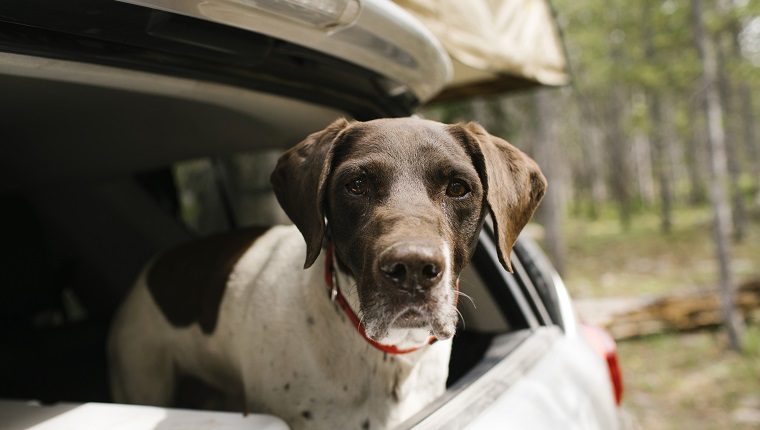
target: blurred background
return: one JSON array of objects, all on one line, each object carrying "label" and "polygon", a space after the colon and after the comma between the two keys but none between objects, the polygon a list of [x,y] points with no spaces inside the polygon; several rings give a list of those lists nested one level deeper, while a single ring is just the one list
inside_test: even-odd
[{"label": "blurred background", "polygon": [[525,150],[538,161],[550,182],[549,191],[536,218],[541,227],[535,230],[566,282],[583,320],[605,326],[618,341],[625,386],[624,404],[638,427],[648,429],[760,429],[760,150],[760,2],[752,0],[649,0],[640,1],[556,0],[551,2],[563,42],[571,78],[570,85],[499,95],[433,102],[422,114],[445,123],[477,119],[486,129]]}]

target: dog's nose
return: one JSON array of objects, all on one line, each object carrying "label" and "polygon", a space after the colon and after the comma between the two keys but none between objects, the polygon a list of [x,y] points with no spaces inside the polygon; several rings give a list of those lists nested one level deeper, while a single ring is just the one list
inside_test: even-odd
[{"label": "dog's nose", "polygon": [[445,262],[441,251],[436,247],[430,245],[410,243],[397,245],[383,252],[380,257],[379,268],[386,280],[399,288],[413,292],[420,292],[430,289],[440,281]]}]

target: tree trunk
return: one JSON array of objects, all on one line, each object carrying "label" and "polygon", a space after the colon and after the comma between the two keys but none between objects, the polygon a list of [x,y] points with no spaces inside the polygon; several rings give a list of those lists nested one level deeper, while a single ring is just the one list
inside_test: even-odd
[{"label": "tree trunk", "polygon": [[739,183],[741,172],[741,168],[737,154],[737,117],[734,105],[734,93],[731,83],[724,66],[726,59],[723,44],[718,36],[716,47],[716,72],[720,97],[727,114],[725,132],[725,147],[730,183],[733,236],[737,242],[742,241],[746,234],[746,210]]},{"label": "tree trunk", "polygon": [[710,198],[713,211],[713,225],[720,276],[721,308],[725,325],[728,333],[730,349],[742,351],[743,321],[737,313],[735,307],[735,296],[729,266],[730,244],[728,233],[730,229],[730,214],[728,200],[726,193],[727,171],[725,148],[725,136],[723,126],[723,114],[717,81],[717,61],[714,48],[711,44],[704,28],[701,4],[701,0],[691,0],[694,36],[702,66],[702,76],[707,120],[710,155],[710,168],[712,176],[710,187]]},{"label": "tree trunk", "polygon": [[558,91],[540,90],[535,93],[536,117],[536,138],[534,144],[534,156],[536,161],[540,166],[550,185],[537,214],[538,219],[545,229],[545,242],[548,253],[558,273],[564,274],[564,245],[561,233],[561,226],[563,210],[562,193],[562,171],[560,166],[558,140],[555,135],[555,126],[553,122],[558,113],[551,107],[557,103],[555,99],[560,96]]},{"label": "tree trunk", "polygon": [[580,122],[587,124],[580,132],[581,137],[586,144],[580,144],[581,158],[584,164],[580,169],[584,170],[577,175],[582,178],[583,185],[587,187],[589,197],[588,206],[588,217],[594,220],[598,218],[602,204],[609,199],[608,183],[605,179],[606,172],[604,168],[609,165],[606,148],[609,135],[607,128],[602,128],[599,122],[603,123],[608,119],[602,117],[587,100],[575,91],[574,98],[576,104],[579,108]]},{"label": "tree trunk", "polygon": [[[605,118],[609,128],[607,135],[608,157],[610,189],[613,197],[618,205],[621,224],[624,230],[628,231],[630,227],[632,211],[631,180],[631,175],[628,150],[625,134],[623,130],[624,117],[623,112],[624,95],[622,91],[623,86],[619,83],[614,83],[607,99],[608,106]],[[610,55],[613,65],[613,73],[618,73],[617,66],[622,63],[623,53],[621,47],[621,41],[610,39],[609,44]],[[613,20],[620,23],[619,11],[612,11]]]},{"label": "tree trunk", "polygon": [[655,200],[655,187],[653,181],[653,174],[652,170],[653,162],[651,143],[648,136],[643,133],[637,133],[632,140],[632,152],[635,169],[635,173],[638,191],[641,199],[645,206],[651,206]]},{"label": "tree trunk", "polygon": [[706,144],[705,140],[706,131],[706,127],[700,119],[699,113],[704,112],[704,100],[700,99],[690,102],[688,107],[689,111],[689,117],[693,119],[690,136],[687,137],[686,143],[685,156],[686,164],[689,180],[689,195],[688,200],[690,204],[696,206],[701,205],[706,202],[706,182],[704,173],[707,168],[707,163],[705,158]]},{"label": "tree trunk", "polygon": [[608,99],[609,106],[607,119],[609,124],[608,143],[608,154],[610,189],[619,209],[620,220],[624,230],[629,230],[632,210],[630,189],[631,177],[629,165],[627,144],[622,128],[622,95],[619,86],[615,86],[612,90]]},{"label": "tree trunk", "polygon": [[591,200],[590,215],[592,215],[592,219],[597,219],[600,212],[600,208],[608,198],[608,190],[606,181],[604,179],[604,167],[605,163],[604,156],[604,133],[596,124],[592,124],[589,128],[590,140],[589,142],[591,151],[588,158],[590,163],[591,187]]},{"label": "tree trunk", "polygon": [[665,146],[663,137],[662,112],[660,98],[656,91],[651,91],[648,98],[649,103],[650,131],[650,140],[652,148],[653,165],[659,185],[661,222],[660,227],[662,232],[667,234],[671,232],[672,226],[672,196],[670,171],[668,165],[669,154]]},{"label": "tree trunk", "polygon": [[[754,115],[752,96],[753,93],[752,88],[745,80],[738,84],[739,114],[744,142],[744,148],[748,157],[748,162],[752,183],[752,194],[755,196],[754,209],[760,215],[760,150],[756,132],[756,123]],[[731,41],[732,51],[734,61],[738,63],[745,61],[742,54],[740,45],[738,41],[741,31],[741,23],[736,17],[732,17],[728,28]],[[739,7],[736,0],[732,0],[730,3],[733,8]],[[739,148],[738,143],[735,147]]]},{"label": "tree trunk", "polygon": [[752,177],[754,200],[754,212],[760,215],[760,144],[757,137],[755,119],[753,113],[752,91],[750,85],[743,83],[740,90],[741,108],[741,115],[744,128],[744,135],[746,148],[749,158],[750,171]]},{"label": "tree trunk", "polygon": [[679,201],[679,193],[676,184],[682,183],[682,180],[688,176],[686,165],[685,153],[686,147],[685,138],[678,131],[676,125],[678,109],[677,101],[670,97],[666,97],[663,101],[663,106],[665,114],[665,119],[663,119],[663,133],[662,137],[665,143],[665,165],[669,172],[672,205]]},{"label": "tree trunk", "polygon": [[[658,89],[650,90],[647,93],[649,120],[649,135],[652,149],[653,165],[657,179],[659,183],[661,220],[660,227],[663,233],[670,233],[672,226],[672,192],[670,170],[667,162],[669,158],[663,137],[663,127],[661,103]],[[652,20],[650,7],[652,2],[646,1],[642,3],[643,7],[644,45],[644,55],[646,60],[651,63],[655,61],[655,50],[652,38],[653,32],[650,27]]]}]

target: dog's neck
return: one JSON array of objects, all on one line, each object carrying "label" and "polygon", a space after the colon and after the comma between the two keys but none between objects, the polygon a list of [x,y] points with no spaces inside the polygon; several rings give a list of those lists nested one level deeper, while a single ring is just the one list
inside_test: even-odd
[{"label": "dog's neck", "polygon": [[341,269],[333,249],[331,241],[326,248],[325,273],[325,280],[330,298],[342,307],[357,330],[372,346],[388,354],[406,354],[414,352],[426,346],[435,341],[435,337],[431,336],[429,330],[423,329],[390,329],[388,335],[382,339],[376,340],[371,339],[367,336],[361,323],[361,307],[354,277],[346,271]]}]

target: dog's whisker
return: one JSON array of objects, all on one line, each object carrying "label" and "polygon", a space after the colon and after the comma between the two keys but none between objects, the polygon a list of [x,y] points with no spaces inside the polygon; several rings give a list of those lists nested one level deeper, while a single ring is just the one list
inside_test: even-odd
[{"label": "dog's whisker", "polygon": [[348,295],[351,296],[355,294],[358,294],[358,285],[359,284],[355,283],[350,286],[348,291]]},{"label": "dog's whisker", "polygon": [[456,294],[460,297],[463,297],[469,300],[474,308],[477,309],[477,306],[476,306],[473,298],[467,294],[463,292],[460,291],[456,291],[455,294]]},{"label": "dog's whisker", "polygon": [[364,313],[362,309],[359,309],[357,313],[357,316],[359,320],[359,325],[365,327],[365,317]]},{"label": "dog's whisker", "polygon": [[461,312],[458,308],[457,306],[449,305],[453,307],[462,323],[462,328],[465,329],[466,329],[466,324],[463,316]]}]

